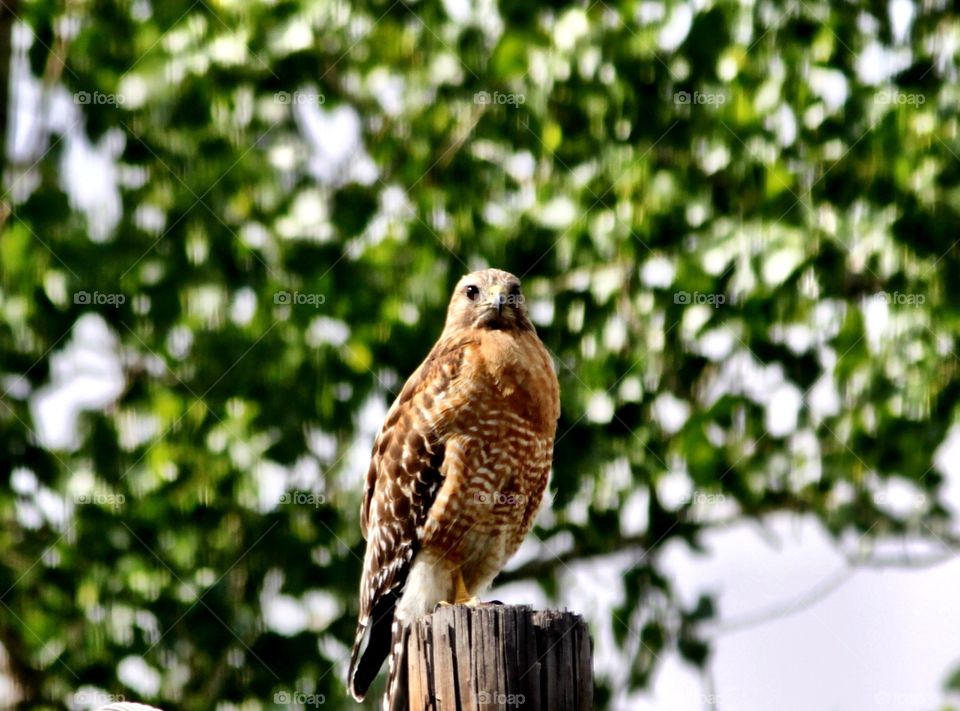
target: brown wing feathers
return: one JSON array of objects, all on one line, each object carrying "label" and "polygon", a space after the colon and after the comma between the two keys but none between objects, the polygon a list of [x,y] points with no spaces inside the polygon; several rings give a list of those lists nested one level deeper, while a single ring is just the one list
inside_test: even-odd
[{"label": "brown wing feathers", "polygon": [[431,411],[434,400],[447,386],[456,373],[460,355],[438,345],[407,383],[391,409],[374,446],[361,513],[361,527],[367,542],[361,598],[360,620],[366,620],[359,625],[352,655],[349,677],[352,694],[359,699],[363,697],[379,670],[389,651],[394,610],[403,590],[412,560],[419,548],[417,530],[424,522],[442,479],[440,472],[444,455],[443,443],[427,413]]}]

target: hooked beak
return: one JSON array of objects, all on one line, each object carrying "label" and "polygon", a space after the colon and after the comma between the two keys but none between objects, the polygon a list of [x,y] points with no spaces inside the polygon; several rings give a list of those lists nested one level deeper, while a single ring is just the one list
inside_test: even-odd
[{"label": "hooked beak", "polygon": [[488,290],[489,297],[488,301],[488,305],[496,309],[498,318],[502,315],[503,306],[506,302],[506,295],[503,287],[499,285],[493,285]]}]

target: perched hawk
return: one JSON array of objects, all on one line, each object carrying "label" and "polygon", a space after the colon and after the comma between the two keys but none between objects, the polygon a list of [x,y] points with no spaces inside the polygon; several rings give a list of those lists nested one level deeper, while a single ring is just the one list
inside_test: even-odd
[{"label": "perched hawk", "polygon": [[518,278],[502,270],[490,269],[463,276],[452,295],[442,335],[393,403],[373,447],[361,511],[361,530],[367,542],[360,591],[360,613],[348,680],[352,696],[361,701],[389,653],[394,621],[403,625],[434,609],[439,602],[473,603],[512,556],[532,526],[548,481],[559,409],[559,388],[553,365],[528,316]]}]

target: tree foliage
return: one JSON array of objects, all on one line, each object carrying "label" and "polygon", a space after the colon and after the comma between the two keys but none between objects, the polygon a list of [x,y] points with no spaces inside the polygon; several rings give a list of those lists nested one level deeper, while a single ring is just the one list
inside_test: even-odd
[{"label": "tree foliage", "polygon": [[[932,458],[957,418],[959,301],[948,286],[956,271],[960,178],[954,17],[934,2],[917,6],[904,33],[883,3],[503,3],[208,3],[141,2],[25,3],[17,8],[12,67],[42,100],[12,81],[10,107],[28,138],[8,147],[0,262],[0,430],[4,487],[0,494],[0,638],[27,709],[76,704],[78,687],[185,709],[274,707],[288,694],[318,694],[335,707],[347,704],[341,676],[353,630],[363,545],[358,526],[360,482],[376,419],[438,335],[449,290],[463,272],[490,264],[522,275],[533,319],[558,365],[563,404],[551,487],[552,507],[535,531],[541,555],[504,574],[503,580],[534,580],[559,601],[558,576],[574,561],[629,552],[620,607],[603,613],[625,655],[626,677],[598,679],[600,702],[648,681],[662,650],[677,649],[692,665],[703,665],[711,649],[702,624],[716,616],[709,594],[687,609],[658,565],[658,551],[673,539],[697,548],[705,530],[729,520],[792,511],[816,516],[840,544],[902,535],[950,542],[955,529]],[[93,333],[120,368],[122,387],[106,404],[81,408],[75,441],[52,444],[44,438],[36,401],[53,385],[110,366],[81,350],[83,333]],[[278,599],[306,610],[304,623],[285,631],[264,610]],[[892,480],[918,494],[910,511],[890,509],[881,494]],[[130,688],[122,671],[146,663],[154,687]],[[85,148],[113,159],[86,175],[75,153]],[[665,493],[678,482],[689,494],[679,503]],[[86,180],[97,182],[94,203],[81,198]]]}]

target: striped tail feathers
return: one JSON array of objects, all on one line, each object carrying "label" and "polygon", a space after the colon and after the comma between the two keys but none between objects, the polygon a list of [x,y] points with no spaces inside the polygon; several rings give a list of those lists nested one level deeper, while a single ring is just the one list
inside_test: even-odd
[{"label": "striped tail feathers", "polygon": [[352,696],[359,702],[363,699],[391,651],[391,644],[396,606],[400,598],[400,591],[392,590],[382,595],[374,606],[371,615],[358,624],[348,675],[348,685]]},{"label": "striped tail feathers", "polygon": [[406,711],[409,705],[407,682],[407,640],[411,631],[411,625],[404,626],[400,619],[394,619],[392,627],[393,647],[389,656],[387,684],[382,706],[382,711]]}]

